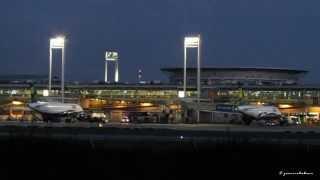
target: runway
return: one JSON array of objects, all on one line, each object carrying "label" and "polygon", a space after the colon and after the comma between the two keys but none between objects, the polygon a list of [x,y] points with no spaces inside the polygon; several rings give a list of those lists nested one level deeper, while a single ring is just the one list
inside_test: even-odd
[{"label": "runway", "polygon": [[145,124],[107,123],[103,124],[95,123],[68,123],[18,122],[5,122],[0,124],[0,138],[33,138],[57,139],[70,141],[86,141],[103,143],[106,142],[121,142],[146,143],[165,142],[174,143],[185,142],[209,144],[222,143],[243,143],[266,144],[297,144],[320,145],[320,127],[308,127],[298,126],[284,127],[276,126],[266,127],[224,124]]},{"label": "runway", "polygon": [[1,122],[0,127],[31,127],[54,128],[93,128],[106,129],[110,128],[129,129],[155,129],[185,131],[217,131],[240,132],[279,132],[306,133],[311,132],[316,133],[320,133],[320,127],[316,126],[305,126],[301,125],[285,126],[263,126],[253,125],[249,126],[245,125],[227,124],[160,124],[150,123],[146,124],[126,123],[89,123],[85,122],[69,123],[56,123],[34,122],[21,122],[15,121],[9,122]]}]

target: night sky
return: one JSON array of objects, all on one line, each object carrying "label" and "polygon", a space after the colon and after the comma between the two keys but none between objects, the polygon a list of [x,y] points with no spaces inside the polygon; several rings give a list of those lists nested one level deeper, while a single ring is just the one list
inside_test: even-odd
[{"label": "night sky", "polygon": [[[240,66],[251,67],[297,68],[311,71],[306,81],[314,83],[320,82],[320,11],[320,0],[314,0],[0,0],[0,74],[48,74],[48,64],[49,38],[59,34],[65,34],[68,38],[66,53],[66,80],[104,80],[104,52],[108,49],[118,50],[120,54],[120,81],[137,82],[137,72],[140,67],[143,71],[143,80],[154,80],[165,79],[160,70],[161,67],[183,67],[183,37],[188,34],[201,33],[203,40],[202,63],[207,66],[234,67]],[[55,73],[58,72],[58,58],[55,58]]]}]

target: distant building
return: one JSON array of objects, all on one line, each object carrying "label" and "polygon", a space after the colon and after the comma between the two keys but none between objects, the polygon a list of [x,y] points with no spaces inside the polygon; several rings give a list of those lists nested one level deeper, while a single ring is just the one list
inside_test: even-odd
[{"label": "distant building", "polygon": [[[275,68],[258,68],[238,67],[232,68],[210,67],[202,67],[201,70],[201,84],[206,85],[261,85],[265,86],[284,85],[295,85],[299,84],[301,79],[308,73],[308,71],[302,70],[285,69]],[[169,76],[169,80],[170,84],[183,85],[183,68],[162,68],[161,71],[165,73]],[[187,68],[187,85],[196,85],[197,75],[197,68]]]},{"label": "distant building", "polygon": [[48,81],[48,77],[47,75],[43,75],[25,74],[8,74],[6,75],[0,75],[0,83],[26,83],[31,82],[44,83]]}]

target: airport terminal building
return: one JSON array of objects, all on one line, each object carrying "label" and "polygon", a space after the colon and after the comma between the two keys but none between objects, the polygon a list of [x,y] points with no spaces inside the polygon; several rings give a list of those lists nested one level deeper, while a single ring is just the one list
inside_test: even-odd
[{"label": "airport terminal building", "polygon": [[[250,103],[271,103],[277,105],[285,115],[296,116],[314,121],[319,120],[320,108],[320,85],[308,85],[304,84],[303,79],[308,72],[304,70],[285,69],[277,68],[250,68],[246,67],[230,68],[206,67],[201,69],[201,97],[213,103],[236,103],[240,100]],[[169,107],[172,111],[177,112],[181,111],[178,94],[183,88],[183,68],[162,68],[161,71],[168,75],[168,82],[140,84],[114,83],[99,83],[95,82],[89,83],[76,83],[70,82],[66,83],[65,92],[66,98],[75,98],[87,109],[99,109],[114,107],[126,107],[140,105],[154,105],[160,107],[156,110],[161,112],[161,107]],[[0,100],[4,102],[6,100],[16,100],[29,101],[31,92],[29,82],[19,79],[19,81],[6,77],[6,81],[0,82]],[[187,82],[188,80],[187,93],[187,97],[196,97],[196,68],[187,68]],[[34,80],[37,97],[41,98],[48,86],[44,79],[38,77]],[[52,95],[60,96],[60,86],[57,82],[53,87]]]},{"label": "airport terminal building", "polygon": [[[201,96],[203,99],[207,99],[216,104],[226,103],[237,104],[243,102],[257,104],[272,104],[278,106],[282,113],[287,116],[297,117],[307,122],[315,122],[319,123],[320,105],[320,85],[311,85],[305,84],[303,80],[308,71],[303,70],[279,68],[235,67],[205,67],[201,69]],[[168,75],[169,83],[179,86],[183,85],[184,68],[162,68],[161,70]],[[197,77],[197,68],[187,68],[187,85],[189,86],[196,87]]]},{"label": "airport terminal building", "polygon": [[[227,68],[209,67],[201,68],[201,84],[210,86],[219,85],[263,85],[270,86],[293,85],[299,84],[303,76],[308,72],[303,70],[283,69],[275,68],[249,68],[245,67],[243,68],[239,67],[235,68]],[[160,70],[168,75],[170,84],[175,84],[179,85],[183,84],[183,76],[184,68],[163,68]],[[186,68],[187,76],[187,84],[196,85],[197,68]]]}]

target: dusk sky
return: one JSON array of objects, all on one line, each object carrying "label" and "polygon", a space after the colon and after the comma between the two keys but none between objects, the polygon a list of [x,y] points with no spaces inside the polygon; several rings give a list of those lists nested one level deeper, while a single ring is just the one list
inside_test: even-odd
[{"label": "dusk sky", "polygon": [[[137,69],[143,69],[143,80],[163,80],[165,76],[160,71],[160,67],[183,67],[183,37],[188,34],[200,33],[203,39],[202,60],[203,66],[233,67],[243,66],[248,67],[272,67],[309,70],[310,74],[307,78],[308,82],[320,83],[320,18],[320,0],[314,0],[0,0],[0,74],[48,74],[48,66],[49,38],[63,33],[68,38],[66,53],[66,80],[104,80],[104,52],[109,49],[116,50],[120,52],[120,81],[126,81],[133,82],[137,81]],[[57,74],[60,60],[55,56],[55,71]]]}]

